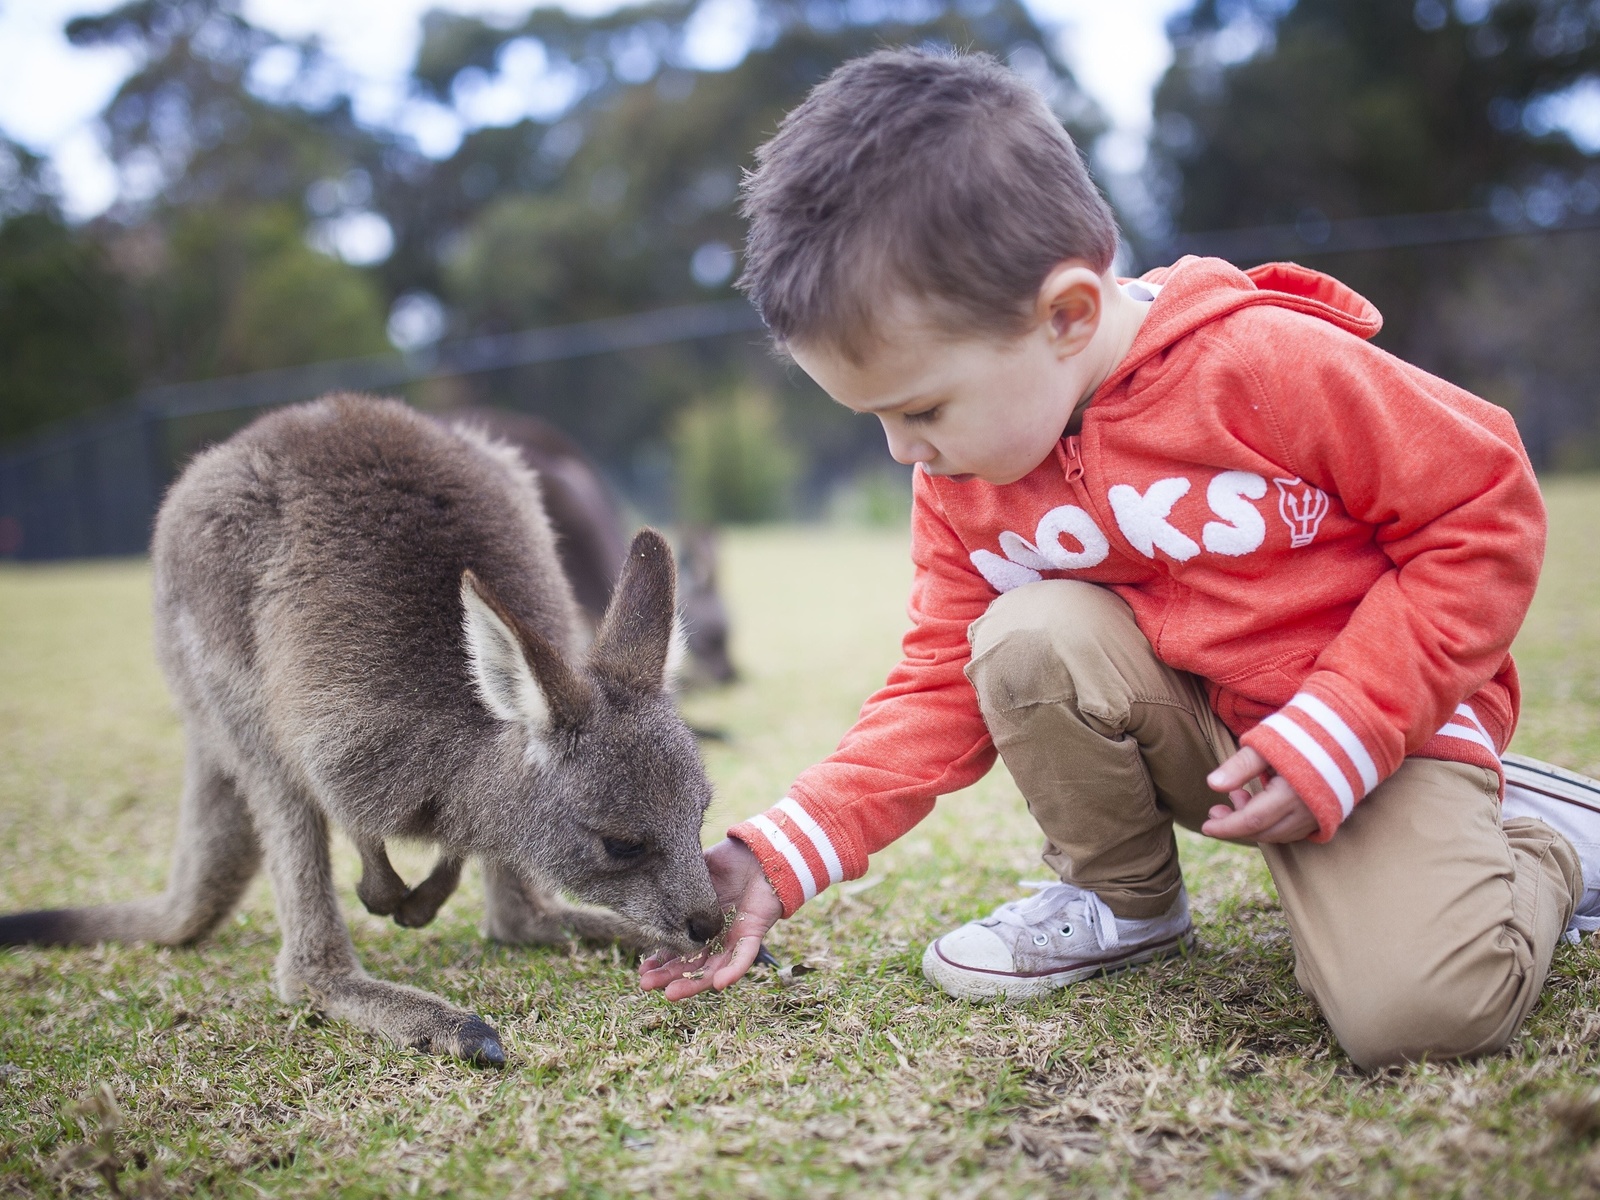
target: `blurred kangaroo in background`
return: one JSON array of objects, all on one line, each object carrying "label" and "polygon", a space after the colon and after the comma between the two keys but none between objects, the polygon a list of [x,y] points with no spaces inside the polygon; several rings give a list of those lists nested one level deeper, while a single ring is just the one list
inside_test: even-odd
[{"label": "blurred kangaroo in background", "polygon": [[[364,853],[394,836],[438,842],[450,863],[475,855],[484,861],[488,936],[516,942],[623,935],[685,951],[718,935],[724,923],[701,853],[699,830],[711,792],[692,737],[664,684],[675,619],[674,564],[665,541],[648,529],[633,539],[610,603],[589,645],[531,473],[508,447],[448,429],[395,402],[341,394],[275,412],[195,459],[171,489],[158,516],[153,545],[157,653],[186,728],[187,768],[171,876],[163,896],[128,903],[0,916],[0,943],[81,944],[107,939],[182,944],[201,938],[230,912],[263,859],[271,876],[283,940],[276,967],[277,992],[406,1045],[495,1065],[505,1059],[495,1031],[477,1017],[419,989],[369,978],[360,967],[337,902],[329,856],[329,822],[347,829]],[[620,915],[565,905],[556,889]]]},{"label": "blurred kangaroo in background", "polygon": [[[576,443],[551,424],[535,416],[497,408],[472,406],[453,411],[441,417],[451,428],[480,431],[513,445],[539,477],[542,493],[559,554],[577,600],[592,623],[598,624],[616,586],[627,547],[622,517],[611,488]],[[728,654],[729,618],[718,589],[716,534],[709,527],[685,527],[679,538],[679,600],[687,636],[690,680],[726,684],[738,675]]]}]

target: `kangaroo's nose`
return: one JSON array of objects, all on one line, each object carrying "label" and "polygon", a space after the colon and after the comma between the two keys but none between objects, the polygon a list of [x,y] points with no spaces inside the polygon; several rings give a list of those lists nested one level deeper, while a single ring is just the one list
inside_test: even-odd
[{"label": "kangaroo's nose", "polygon": [[688,932],[692,940],[698,943],[704,943],[709,941],[723,930],[723,917],[720,911],[698,913],[690,917],[687,924]]}]

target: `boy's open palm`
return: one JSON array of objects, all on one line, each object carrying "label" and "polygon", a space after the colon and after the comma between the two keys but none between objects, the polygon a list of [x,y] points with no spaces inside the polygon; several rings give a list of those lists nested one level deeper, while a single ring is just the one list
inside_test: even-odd
[{"label": "boy's open palm", "polygon": [[760,950],[765,933],[782,917],[782,904],[764,874],[754,854],[740,841],[725,839],[705,852],[705,858],[718,899],[724,910],[734,909],[734,920],[723,936],[721,951],[704,951],[690,958],[650,956],[640,964],[640,983],[644,990],[665,989],[666,998],[677,1002],[709,989],[723,990],[741,978],[749,969]]},{"label": "boy's open palm", "polygon": [[1208,776],[1207,783],[1213,790],[1227,794],[1232,806],[1218,804],[1209,810],[1210,819],[1200,828],[1203,834],[1217,839],[1251,843],[1286,844],[1302,840],[1318,830],[1318,821],[1284,777],[1273,775],[1262,789],[1253,795],[1244,789],[1247,783],[1269,772],[1269,764],[1255,749],[1242,748]]}]

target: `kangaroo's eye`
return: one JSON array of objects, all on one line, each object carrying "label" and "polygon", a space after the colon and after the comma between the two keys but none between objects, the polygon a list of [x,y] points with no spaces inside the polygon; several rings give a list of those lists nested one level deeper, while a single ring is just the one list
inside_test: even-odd
[{"label": "kangaroo's eye", "polygon": [[646,844],[640,840],[607,837],[602,839],[602,845],[607,855],[614,860],[624,861],[636,858],[643,854],[646,848]]}]

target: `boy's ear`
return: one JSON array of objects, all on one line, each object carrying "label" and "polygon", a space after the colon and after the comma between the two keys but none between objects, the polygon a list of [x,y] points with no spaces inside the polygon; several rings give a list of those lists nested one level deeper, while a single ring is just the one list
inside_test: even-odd
[{"label": "boy's ear", "polygon": [[1052,344],[1062,357],[1078,353],[1088,345],[1098,328],[1104,305],[1102,277],[1081,262],[1067,261],[1058,264],[1048,273],[1039,290],[1036,303],[1036,319],[1046,324]]}]

